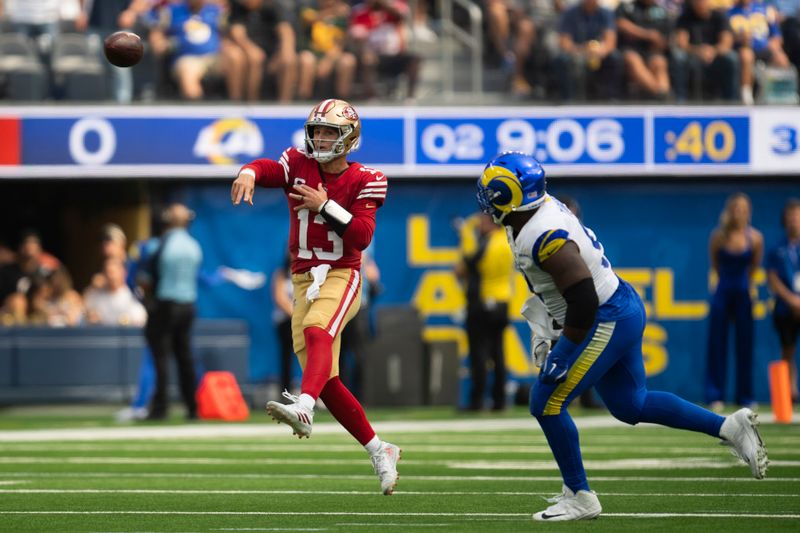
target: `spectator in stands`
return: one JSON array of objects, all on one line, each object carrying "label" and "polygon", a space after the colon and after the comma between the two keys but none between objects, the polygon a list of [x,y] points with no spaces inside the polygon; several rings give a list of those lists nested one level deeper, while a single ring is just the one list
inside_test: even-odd
[{"label": "spectator in stands", "polygon": [[660,4],[658,0],[635,0],[631,2],[620,4],[616,12],[619,39],[626,71],[630,81],[637,90],[642,90],[647,96],[662,99],[666,98],[670,90],[670,81],[667,56],[671,30],[671,23],[668,13]]},{"label": "spectator in stands", "polygon": [[559,85],[559,96],[566,100],[572,100],[576,95],[576,89],[582,93],[580,97],[587,96],[607,100],[617,99],[620,95],[620,83],[623,65],[620,53],[617,49],[615,20],[613,12],[600,6],[599,0],[581,0],[578,4],[564,11],[559,22],[559,53],[554,66]]},{"label": "spectator in stands", "polygon": [[[125,13],[149,2],[140,0],[82,0],[82,12],[76,23],[76,28],[80,31],[86,31],[91,34],[104,38],[119,29],[132,30],[136,20],[136,16],[132,18]],[[111,74],[113,97],[119,103],[130,103],[133,98],[133,76],[131,68],[120,68],[109,64],[108,67]]]},{"label": "spectator in stands", "polygon": [[164,57],[169,53],[174,61],[171,70],[179,86],[181,96],[189,100],[198,100],[204,97],[203,79],[210,74],[221,74],[225,77],[228,95],[231,100],[241,100],[243,96],[243,71],[245,64],[245,59],[241,49],[222,39],[222,34],[226,27],[226,15],[220,5],[210,0],[176,0],[161,8],[159,24],[150,32],[150,41],[154,52],[157,56]]},{"label": "spectator in stands", "polygon": [[40,276],[34,276],[29,279],[29,284],[25,294],[27,302],[27,310],[26,323],[31,325],[42,326],[47,326],[47,309],[48,301],[51,296],[52,290],[47,278]]},{"label": "spectator in stands", "polygon": [[24,230],[21,236],[16,262],[9,264],[0,267],[0,301],[4,302],[9,295],[15,292],[27,294],[33,278],[46,278],[62,264],[56,258],[42,249],[41,238],[36,230]]},{"label": "spectator in stands", "polygon": [[406,0],[368,0],[353,6],[350,22],[350,32],[360,64],[365,98],[377,97],[376,82],[379,76],[394,82],[399,74],[404,74],[407,78],[407,98],[414,99],[419,68],[419,58],[409,52],[406,37],[407,26],[406,20],[409,10]]},{"label": "spectator in stands", "polygon": [[800,70],[800,0],[773,0],[778,12],[778,17],[780,22],[780,26],[784,41],[784,49],[790,61],[796,69]]},{"label": "spectator in stands", "polygon": [[280,383],[282,388],[287,391],[293,391],[295,387],[292,378],[292,359],[294,354],[292,341],[291,318],[294,307],[293,296],[293,285],[291,281],[290,257],[288,254],[284,260],[272,273],[271,290],[273,305],[272,317],[279,343],[280,357]]},{"label": "spectator in stands", "polygon": [[188,419],[197,419],[196,388],[196,377],[190,344],[190,332],[195,316],[198,276],[202,255],[198,242],[188,232],[188,227],[195,214],[183,204],[175,203],[166,208],[162,218],[165,224],[165,231],[151,260],[149,271],[140,273],[142,281],[148,284],[153,297],[148,312],[148,318],[145,333],[154,358],[156,371],[156,389],[151,402],[148,420],[164,420],[168,411],[167,394],[169,354],[173,352],[178,364],[180,387]]},{"label": "spectator in stands", "polygon": [[505,390],[506,374],[504,347],[504,332],[509,323],[508,309],[513,283],[514,264],[511,250],[508,245],[505,232],[501,227],[494,224],[490,216],[481,213],[467,219],[461,228],[461,260],[456,266],[456,274],[462,281],[466,289],[467,311],[466,327],[468,340],[472,385],[469,410],[483,410],[487,375],[487,363],[492,362],[494,367],[494,377],[492,389],[493,410],[504,410],[506,402]]},{"label": "spectator in stands", "polygon": [[[101,231],[101,249],[102,263],[104,266],[106,259],[115,259],[122,262],[129,274],[127,280],[129,287],[134,288],[135,286],[133,279],[130,275],[127,251],[127,238],[121,227],[116,224],[109,223],[104,225]],[[107,278],[102,271],[93,275],[90,284],[91,288],[101,289],[105,287]]]},{"label": "spectator in stands", "polygon": [[349,99],[351,92],[357,64],[355,55],[347,49],[347,36],[350,8],[343,0],[318,0],[315,8],[308,7],[301,11],[300,24],[300,40],[298,98],[307,100],[313,98],[315,82],[326,82],[335,75],[333,94],[336,98]]},{"label": "spectator in stands", "polygon": [[60,0],[5,0],[5,11],[0,3],[0,12],[11,24],[13,30],[28,37],[36,39],[41,52],[45,54],[49,53],[52,48],[53,41],[59,33],[60,12],[61,4]]},{"label": "spectator in stands", "polygon": [[265,71],[275,78],[277,89],[277,99],[281,102],[289,102],[293,98],[297,77],[297,58],[294,10],[284,5],[278,0],[234,0],[232,5],[230,38],[242,52],[246,62],[246,96],[249,101],[256,101],[260,98],[263,75]]},{"label": "spectator in stands", "polygon": [[756,61],[763,61],[766,65],[778,68],[788,68],[790,64],[788,58],[783,49],[783,41],[780,29],[776,10],[772,7],[768,7],[762,0],[738,0],[736,4],[727,12],[734,37],[735,47],[738,51],[740,62],[740,86],[742,102],[747,105],[754,105],[753,89],[754,79],[754,69]]},{"label": "spectator in stands", "polygon": [[105,282],[102,288],[97,288],[90,286],[85,295],[85,302],[87,321],[93,324],[131,326],[143,326],[148,318],[144,307],[135,297],[126,283],[126,272],[124,262],[118,258],[109,257],[104,262],[102,273]]},{"label": "spectator in stands", "polygon": [[720,216],[719,224],[711,234],[709,246],[710,265],[718,280],[716,289],[712,296],[709,314],[708,353],[705,391],[707,402],[712,410],[719,412],[724,406],[729,328],[732,322],[736,344],[736,402],[742,406],[749,406],[753,400],[752,388],[753,376],[753,337],[754,325],[751,296],[752,276],[760,264],[763,256],[763,237],[759,231],[751,226],[751,203],[749,197],[743,193],[737,193],[729,197]]},{"label": "spectator in stands", "polygon": [[72,278],[65,267],[61,266],[52,273],[48,280],[50,291],[45,307],[48,325],[57,327],[68,326],[76,326],[82,323],[84,315],[84,305],[81,296],[73,287]]},{"label": "spectator in stands", "polygon": [[0,325],[4,327],[9,327],[17,325],[25,325],[27,322],[27,299],[25,294],[19,292],[15,292],[6,297],[0,309]]},{"label": "spectator in stands", "polygon": [[710,0],[688,0],[676,23],[675,46],[672,59],[675,63],[675,91],[679,101],[688,98],[690,78],[694,83],[693,94],[694,98],[703,98],[707,93],[710,98],[720,97],[729,101],[738,100],[737,82],[738,60],[733,48],[733,36],[725,13],[711,8]]},{"label": "spectator in stands", "polygon": [[511,74],[511,93],[517,96],[527,96],[531,94],[532,88],[525,76],[525,66],[528,58],[533,50],[536,39],[536,27],[529,11],[531,2],[526,2],[519,0],[484,0],[484,10],[487,21],[488,37],[494,51],[500,59],[501,63]]},{"label": "spectator in stands", "polygon": [[770,251],[767,261],[767,278],[770,289],[775,297],[775,305],[773,313],[774,326],[778,334],[781,346],[781,358],[789,364],[792,398],[795,403],[799,401],[797,366],[796,362],[797,340],[800,333],[800,199],[790,198],[785,204],[782,212],[781,221],[786,237]]}]

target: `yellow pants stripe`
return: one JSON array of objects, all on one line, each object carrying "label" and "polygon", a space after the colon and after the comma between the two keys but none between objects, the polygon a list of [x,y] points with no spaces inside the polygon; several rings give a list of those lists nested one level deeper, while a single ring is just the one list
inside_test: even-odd
[{"label": "yellow pants stripe", "polygon": [[615,327],[615,322],[599,324],[591,340],[578,357],[568,372],[566,380],[557,386],[549,398],[543,411],[543,415],[556,415],[560,413],[565,400],[580,382],[609,343]]}]

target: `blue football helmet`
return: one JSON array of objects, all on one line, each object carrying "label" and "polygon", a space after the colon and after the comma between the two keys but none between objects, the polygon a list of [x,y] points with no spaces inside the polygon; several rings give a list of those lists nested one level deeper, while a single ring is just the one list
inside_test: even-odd
[{"label": "blue football helmet", "polygon": [[533,156],[520,152],[505,152],[498,155],[487,164],[477,183],[478,192],[477,197],[479,206],[484,213],[491,215],[496,224],[502,223],[505,216],[514,211],[527,211],[537,208],[543,201],[545,197],[545,172],[542,166]]}]

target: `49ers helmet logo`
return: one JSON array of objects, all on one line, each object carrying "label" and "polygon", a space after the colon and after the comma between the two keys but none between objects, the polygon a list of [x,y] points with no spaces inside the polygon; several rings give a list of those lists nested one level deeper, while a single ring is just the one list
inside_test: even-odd
[{"label": "49ers helmet logo", "polygon": [[348,105],[341,112],[344,117],[349,120],[354,121],[358,121],[359,117],[355,110],[352,106]]}]

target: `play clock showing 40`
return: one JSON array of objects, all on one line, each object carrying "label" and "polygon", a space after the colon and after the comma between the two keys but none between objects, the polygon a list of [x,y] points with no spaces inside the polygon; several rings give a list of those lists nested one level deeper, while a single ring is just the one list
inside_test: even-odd
[{"label": "play clock showing 40", "polygon": [[723,117],[706,116],[702,117],[654,117],[654,163],[662,164],[747,164],[749,160],[749,118],[745,116],[729,116]]}]

